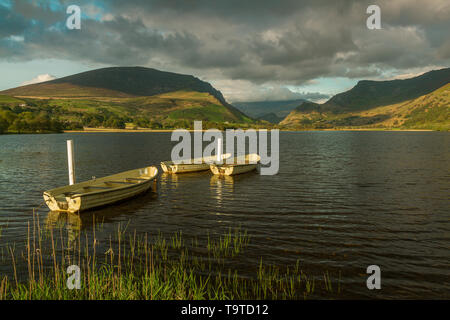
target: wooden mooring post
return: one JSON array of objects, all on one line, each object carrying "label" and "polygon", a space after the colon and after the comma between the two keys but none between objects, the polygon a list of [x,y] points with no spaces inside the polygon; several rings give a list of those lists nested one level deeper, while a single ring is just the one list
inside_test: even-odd
[{"label": "wooden mooring post", "polygon": [[72,185],[76,182],[75,179],[75,170],[74,157],[74,153],[73,140],[67,140],[67,147],[68,163],[69,183],[71,185]]}]

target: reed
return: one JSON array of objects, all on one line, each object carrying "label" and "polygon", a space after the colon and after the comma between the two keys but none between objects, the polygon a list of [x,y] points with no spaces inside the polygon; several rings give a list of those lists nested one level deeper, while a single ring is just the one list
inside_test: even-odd
[{"label": "reed", "polygon": [[[206,243],[202,245],[197,238],[187,242],[180,231],[167,238],[160,232],[154,237],[148,234],[138,234],[119,224],[116,232],[109,237],[106,250],[100,246],[96,232],[97,228],[94,222],[90,237],[79,232],[76,238],[64,237],[62,227],[59,231],[52,229],[43,232],[37,215],[33,222],[33,227],[29,226],[23,254],[16,252],[13,247],[9,248],[11,258],[13,281],[6,276],[0,277],[0,299],[152,299],[307,299],[316,295],[332,298],[340,294],[340,283],[334,283],[328,271],[322,276],[308,276],[301,270],[299,261],[289,268],[265,264],[262,258],[253,270],[239,268],[238,262],[250,243],[250,236],[240,228],[230,229],[218,237],[212,237],[208,234]],[[70,290],[67,285],[70,275],[66,270],[72,263],[80,267],[80,289]],[[199,256],[197,252],[207,252],[209,259]],[[20,264],[24,272],[18,272]]]}]

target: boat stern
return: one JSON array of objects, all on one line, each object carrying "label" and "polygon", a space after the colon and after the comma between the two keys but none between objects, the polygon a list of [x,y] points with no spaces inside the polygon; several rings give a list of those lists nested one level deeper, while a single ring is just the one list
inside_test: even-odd
[{"label": "boat stern", "polygon": [[219,170],[217,166],[218,165],[212,164],[210,164],[210,168],[211,172],[215,175],[218,175],[219,174]]},{"label": "boat stern", "polygon": [[179,166],[171,164],[171,162],[169,163],[161,162],[160,165],[164,172],[169,173],[176,173]]},{"label": "boat stern", "polygon": [[169,172],[168,169],[169,171],[168,167],[165,162],[161,162],[160,165],[164,172],[167,172],[165,173]]},{"label": "boat stern", "polygon": [[58,204],[55,198],[50,194],[46,192],[44,192],[43,195],[44,200],[46,204],[52,212],[53,211],[60,211]]},{"label": "boat stern", "polygon": [[77,212],[80,210],[81,206],[81,198],[79,197],[72,198],[70,197],[60,198],[56,198],[52,194],[48,192],[44,192],[43,197],[46,204],[51,211],[64,212]]},{"label": "boat stern", "polygon": [[48,206],[51,211],[67,211],[68,207],[68,203],[62,199],[60,200],[56,199],[51,193],[45,192],[44,191],[43,197],[46,204]]},{"label": "boat stern", "polygon": [[82,198],[79,196],[77,197],[72,198],[70,197],[66,197],[66,202],[67,200],[68,207],[67,211],[74,213],[80,211],[81,207]]},{"label": "boat stern", "polygon": [[210,170],[211,170],[213,174],[218,175],[227,175],[225,176],[231,175],[233,174],[234,168],[233,166],[228,166],[224,165],[222,166],[214,164],[211,164],[210,166]]}]

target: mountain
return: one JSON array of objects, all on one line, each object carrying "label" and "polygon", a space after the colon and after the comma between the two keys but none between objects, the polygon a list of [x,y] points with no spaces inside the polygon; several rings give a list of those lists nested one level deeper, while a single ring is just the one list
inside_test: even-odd
[{"label": "mountain", "polygon": [[302,103],[292,111],[289,114],[289,115],[280,122],[280,125],[290,127],[306,127],[313,124],[314,122],[322,117],[322,108],[321,110],[322,105],[315,103],[306,101]]},{"label": "mountain", "polygon": [[274,113],[269,113],[258,117],[257,119],[259,120],[263,120],[269,122],[273,124],[277,124],[283,120],[284,118],[285,117],[280,117],[278,116]]},{"label": "mountain", "polygon": [[138,127],[147,126],[162,128],[185,127],[191,125],[193,120],[201,120],[214,123],[252,123],[253,120],[226,102],[222,94],[211,85],[191,75],[179,74],[141,67],[112,67],[89,71],[41,83],[28,85],[1,91],[0,95],[25,102],[28,111],[37,113],[43,110],[64,122],[77,123],[78,126],[107,126],[107,120],[112,119]]},{"label": "mountain", "polygon": [[[2,93],[11,96],[47,96],[51,97],[56,94],[60,97],[88,97],[92,96],[96,97],[106,93],[111,97],[149,96],[176,91],[193,91],[209,93],[224,104],[225,100],[220,92],[212,87],[209,83],[200,80],[194,76],[161,71],[156,69],[140,67],[110,67],[85,72],[41,83],[29,85],[3,91]],[[54,89],[59,90],[55,93]]]},{"label": "mountain", "polygon": [[375,107],[389,105],[417,98],[427,94],[447,84],[450,80],[450,67],[444,69],[431,71],[410,79],[385,81],[369,81],[367,80],[359,81],[355,87],[348,91],[335,95],[323,105],[323,110],[331,111],[336,113],[367,110]]},{"label": "mountain", "polygon": [[392,128],[415,129],[425,129],[450,131],[450,83],[447,84],[438,89],[414,99],[403,101],[399,103],[392,104],[376,107],[366,110],[343,113],[335,113],[327,111],[327,106],[310,103],[305,103],[301,105],[289,114],[280,124],[289,128],[313,128],[317,129],[326,128]]},{"label": "mountain", "polygon": [[[269,120],[263,118],[269,117],[273,120],[269,122],[279,120],[275,123],[277,123],[287,116],[290,112],[303,102],[307,100],[301,99],[294,100],[268,101],[239,102],[233,102],[233,105],[238,109],[244,113],[254,118],[263,119],[269,121]],[[271,116],[268,114],[274,114],[276,117]]]}]

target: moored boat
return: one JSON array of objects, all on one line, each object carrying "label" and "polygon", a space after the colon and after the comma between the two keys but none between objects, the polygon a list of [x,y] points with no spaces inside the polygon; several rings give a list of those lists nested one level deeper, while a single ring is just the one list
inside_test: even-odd
[{"label": "moored boat", "polygon": [[214,175],[220,175],[228,175],[226,176],[240,174],[256,170],[259,164],[260,160],[260,156],[257,154],[248,154],[244,156],[239,156],[234,158],[233,161],[228,161],[224,164],[216,164],[214,163],[210,165],[210,169]]},{"label": "moored boat", "polygon": [[45,202],[51,211],[76,212],[106,205],[130,198],[146,191],[151,187],[151,182],[157,177],[158,169],[154,166],[131,170],[104,177],[53,189],[44,192],[43,195]]},{"label": "moored boat", "polygon": [[[207,157],[190,159],[188,162],[190,163],[177,163],[170,161],[161,162],[161,166],[164,172],[169,173],[184,173],[201,171],[205,171],[210,169],[210,164],[216,162],[216,156],[211,156]],[[232,155],[229,153],[221,155],[223,160],[227,159]]]}]

